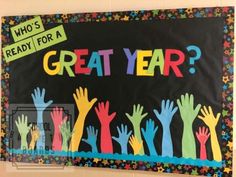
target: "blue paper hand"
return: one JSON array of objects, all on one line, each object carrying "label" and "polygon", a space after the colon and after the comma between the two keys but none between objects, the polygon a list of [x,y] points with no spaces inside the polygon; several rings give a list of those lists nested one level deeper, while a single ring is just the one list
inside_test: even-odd
[{"label": "blue paper hand", "polygon": [[98,152],[97,147],[97,143],[96,145],[97,138],[98,130],[96,129],[92,126],[89,126],[85,129],[87,129],[87,133],[88,137],[87,139],[82,139],[82,141],[86,142],[88,144],[92,147],[92,152],[94,153]]},{"label": "blue paper hand", "polygon": [[53,102],[54,101],[50,100],[46,103],[44,100],[45,94],[45,90],[43,87],[42,91],[43,92],[41,92],[39,87],[38,86],[35,90],[34,88],[34,94],[32,93],[31,95],[35,106],[38,112],[39,111],[44,111],[49,105],[53,103]]},{"label": "blue paper hand", "polygon": [[43,126],[43,111],[54,101],[50,100],[46,103],[44,100],[45,94],[45,89],[41,89],[43,90],[41,92],[39,87],[38,86],[35,90],[34,88],[34,93],[31,94],[35,107],[37,111],[37,127],[38,127],[40,132],[40,136],[37,142],[37,149],[45,149],[45,134]]},{"label": "blue paper hand", "polygon": [[158,129],[158,126],[155,127],[154,122],[154,121],[150,119],[146,121],[146,130],[143,128],[141,128],[142,133],[147,144],[150,154],[150,155],[155,156],[157,155],[156,148],[155,150],[154,140],[153,142],[156,133]]},{"label": "blue paper hand", "polygon": [[133,131],[129,131],[128,133],[128,130],[127,125],[123,126],[125,125],[121,124],[121,128],[120,129],[117,125],[118,137],[116,137],[112,136],[112,140],[113,139],[119,143],[121,147],[121,153],[123,154],[127,154],[127,147],[129,138],[132,132]]},{"label": "blue paper hand", "polygon": [[162,100],[161,106],[161,110],[160,114],[156,109],[153,110],[157,118],[161,123],[163,128],[162,148],[162,156],[167,156],[172,157],[173,155],[173,146],[170,131],[170,124],[174,115],[178,109],[178,107],[174,107],[174,102],[169,100],[165,101],[166,100]]}]

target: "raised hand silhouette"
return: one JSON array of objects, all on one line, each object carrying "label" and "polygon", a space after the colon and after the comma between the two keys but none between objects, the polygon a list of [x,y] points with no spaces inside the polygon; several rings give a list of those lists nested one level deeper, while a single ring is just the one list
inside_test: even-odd
[{"label": "raised hand silhouette", "polygon": [[215,128],[218,122],[221,115],[221,113],[217,113],[216,117],[215,117],[213,112],[211,106],[208,107],[208,110],[205,105],[201,110],[202,116],[199,115],[198,118],[200,119],[209,127],[211,136],[211,144],[213,155],[213,159],[217,161],[222,161],[222,156],[219,143],[216,132]]},{"label": "raised hand silhouette", "polygon": [[128,144],[128,141],[130,136],[132,132],[133,131],[129,131],[128,133],[128,130],[127,125],[123,126],[125,125],[121,124],[121,128],[120,129],[117,125],[118,137],[116,137],[112,136],[112,140],[113,139],[120,144],[121,148],[121,153],[124,154],[128,154],[128,150],[127,152],[128,146],[127,148]]},{"label": "raised hand silhouette", "polygon": [[94,153],[97,153],[98,151],[96,141],[97,143],[97,140],[98,130],[96,129],[92,126],[89,126],[85,129],[87,129],[87,137],[88,135],[87,139],[82,139],[82,141],[83,141],[90,145],[92,149],[93,154]]},{"label": "raised hand silhouette", "polygon": [[47,102],[43,101],[45,100],[45,90],[43,87],[42,92],[38,86],[35,90],[34,88],[34,93],[31,94],[35,107],[37,111],[37,126],[40,132],[40,136],[37,142],[37,149],[45,149],[45,134],[43,124],[43,113],[46,108],[51,104],[54,102],[51,100],[50,100]]},{"label": "raised hand silhouette", "polygon": [[82,87],[79,87],[79,89],[76,89],[76,93],[73,94],[74,99],[77,106],[77,108],[79,112],[76,122],[73,128],[73,133],[71,139],[70,148],[69,146],[70,151],[74,152],[78,150],[82,137],[84,126],[85,119],[88,113],[94,104],[97,100],[97,98],[93,98],[90,102],[88,96],[88,92],[87,88],[83,89]]},{"label": "raised hand silhouette", "polygon": [[62,139],[62,151],[68,151],[68,143],[73,133],[73,130],[71,133],[70,123],[68,120],[67,122],[65,118],[61,124],[60,126],[59,124],[59,129],[61,133],[63,141]]},{"label": "raised hand silhouette", "polygon": [[31,135],[31,141],[29,147],[30,150],[34,150],[35,146],[35,145],[37,141],[40,136],[40,132],[37,126],[34,125],[30,131]]},{"label": "raised hand silhouette", "polygon": [[61,151],[62,149],[62,142],[61,133],[59,129],[59,125],[61,125],[61,123],[66,121],[68,117],[66,116],[65,115],[63,119],[63,108],[61,108],[55,107],[51,113],[51,117],[53,121],[54,127],[54,133],[52,145],[52,149],[55,151]]},{"label": "raised hand silhouette", "polygon": [[147,144],[150,154],[150,155],[154,156],[158,155],[157,154],[154,143],[154,138],[156,133],[158,129],[158,128],[159,127],[154,125],[154,121],[150,119],[146,121],[146,130],[143,128],[141,128],[142,133]]},{"label": "raised hand silhouette", "polygon": [[28,117],[23,115],[22,113],[21,117],[19,116],[18,115],[18,120],[16,121],[15,119],[15,123],[18,129],[19,133],[21,137],[21,147],[22,151],[24,149],[28,149],[27,136],[27,135],[29,132],[32,126],[32,124],[28,125]]},{"label": "raised hand silhouette", "polygon": [[172,119],[174,115],[178,109],[177,107],[174,107],[174,102],[169,100],[162,100],[161,105],[161,109],[160,113],[155,109],[153,110],[155,114],[157,119],[161,122],[163,129],[162,146],[162,156],[167,156],[172,157],[173,155],[173,147],[170,130],[170,126]]},{"label": "raised hand silhouette", "polygon": [[104,102],[98,103],[98,107],[95,107],[95,110],[99,120],[101,124],[101,137],[100,141],[101,145],[101,152],[104,153],[113,153],[113,148],[111,135],[110,128],[110,122],[115,118],[116,114],[116,112],[109,114],[109,101],[106,101],[105,105]]},{"label": "raised hand silhouette", "polygon": [[45,90],[43,87],[42,92],[38,86],[35,90],[34,88],[34,93],[31,94],[35,107],[37,110],[38,111],[44,111],[47,107],[53,103],[53,102],[54,101],[50,100],[47,102],[44,101],[45,97]]},{"label": "raised hand silhouette", "polygon": [[[80,88],[78,89],[76,89],[76,93],[73,93],[73,96],[77,106],[79,113],[84,115],[86,114],[87,116],[87,114],[97,100],[97,98],[93,98],[90,102],[89,100],[88,97],[88,92],[87,88],[78,87]],[[85,117],[86,116],[82,117],[85,118]]]},{"label": "raised hand silhouette", "polygon": [[[186,93],[185,95],[181,95],[181,100],[179,99],[177,99],[177,103],[180,111],[181,117],[183,121],[184,131],[183,129],[182,148],[182,156],[186,158],[189,158],[196,159],[196,145],[195,138],[194,138],[192,126],[195,119],[201,107],[201,106],[199,103],[194,109],[194,96],[191,94]],[[191,143],[191,147],[190,145]]]},{"label": "raised hand silhouette", "polygon": [[131,146],[133,150],[134,155],[139,155],[137,154],[141,155],[140,152],[143,147],[143,142],[138,140],[138,138],[133,135],[130,137],[129,143]]},{"label": "raised hand silhouette", "polygon": [[204,127],[199,127],[199,131],[197,133],[196,131],[196,136],[200,144],[200,159],[204,160],[207,159],[206,146],[207,145],[205,145],[210,135],[210,133],[208,133],[208,128],[206,128],[203,126]]},{"label": "raised hand silhouette", "polygon": [[[139,103],[136,107],[136,105],[133,105],[133,111],[132,115],[131,115],[127,113],[125,114],[127,117],[131,122],[133,126],[134,130],[134,134],[135,136],[139,141],[140,142],[142,141],[140,125],[142,120],[149,114],[147,113],[143,113],[143,109],[144,109]],[[143,146],[140,151],[140,154],[144,154],[144,151]]]}]

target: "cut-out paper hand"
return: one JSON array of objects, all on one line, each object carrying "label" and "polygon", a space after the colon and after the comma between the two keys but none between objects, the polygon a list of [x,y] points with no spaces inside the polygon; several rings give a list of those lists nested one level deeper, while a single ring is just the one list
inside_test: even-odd
[{"label": "cut-out paper hand", "polygon": [[116,112],[114,112],[109,115],[109,101],[106,101],[105,105],[104,102],[98,103],[98,107],[95,107],[95,110],[100,122],[102,126],[105,125],[109,125],[110,123],[114,118],[116,114]]},{"label": "cut-out paper hand", "polygon": [[127,125],[123,126],[125,125],[121,124],[121,128],[120,129],[117,125],[118,137],[116,137],[112,136],[112,140],[113,139],[120,144],[121,148],[121,153],[124,154],[128,154],[127,148],[128,144],[128,141],[130,136],[132,132],[133,131],[129,131],[128,133],[128,130]]},{"label": "cut-out paper hand", "polygon": [[59,124],[60,126],[62,122],[66,122],[67,121],[67,117],[66,115],[63,119],[63,109],[61,108],[55,107],[51,113],[51,117],[53,121],[54,127],[54,133],[52,145],[52,149],[55,151],[61,151],[62,147],[62,143],[61,134],[59,128]]},{"label": "cut-out paper hand", "polygon": [[[73,93],[73,96],[77,106],[79,113],[79,114],[86,115],[87,115],[87,114],[97,100],[97,98],[94,98],[90,101],[89,102],[88,96],[88,92],[87,88],[83,89],[81,88],[83,87],[79,87],[79,89],[76,89],[76,93]],[[87,116],[83,116],[84,119]]]},{"label": "cut-out paper hand", "polygon": [[35,145],[37,141],[40,136],[40,132],[37,126],[34,125],[30,131],[31,135],[31,141],[29,147],[30,150],[34,150],[35,146]]},{"label": "cut-out paper hand", "polygon": [[140,132],[140,124],[143,118],[147,116],[148,114],[149,113],[144,113],[143,115],[143,105],[142,107],[139,103],[136,107],[136,105],[133,105],[133,111],[132,115],[129,115],[127,112],[126,115],[131,122],[134,128],[137,128]]},{"label": "cut-out paper hand", "polygon": [[137,140],[139,139],[133,135],[131,135],[129,142],[129,143],[131,146],[133,150],[134,154],[135,155],[139,154],[140,156],[140,152],[143,147],[143,143],[141,139],[141,141]]},{"label": "cut-out paper hand", "polygon": [[214,116],[211,106],[208,107],[208,111],[206,107],[207,106],[203,106],[203,109],[202,107],[201,112],[203,116],[200,116],[199,114],[198,118],[202,120],[203,120],[203,122],[211,129],[209,130],[214,129],[215,129],[216,126],[218,122],[221,115],[221,113],[217,113],[216,117]]},{"label": "cut-out paper hand", "polygon": [[47,102],[44,101],[45,97],[45,90],[43,87],[42,92],[38,86],[35,90],[34,88],[34,93],[31,94],[34,104],[38,112],[39,111],[44,111],[49,105],[53,103],[53,102],[54,101],[50,100]]},{"label": "cut-out paper hand", "polygon": [[170,126],[172,119],[174,115],[178,109],[177,107],[174,107],[174,102],[169,100],[162,100],[161,105],[161,109],[160,113],[155,109],[153,110],[157,118],[161,123],[163,128],[162,146],[162,156],[167,156],[172,157],[173,155],[173,147],[170,130]]},{"label": "cut-out paper hand", "polygon": [[204,127],[199,127],[199,131],[197,133],[196,131],[196,136],[200,144],[204,144],[205,145],[210,135],[210,133],[208,133],[208,128],[206,128],[203,126]]},{"label": "cut-out paper hand", "polygon": [[[136,105],[133,105],[133,111],[132,115],[131,115],[127,113],[126,114],[127,117],[131,122],[133,126],[134,130],[134,134],[137,139],[141,142],[142,141],[140,127],[141,122],[145,116],[146,117],[149,114],[147,113],[143,113],[143,105],[142,107],[139,103],[136,107]],[[140,151],[140,154],[144,154],[143,146]]]},{"label": "cut-out paper hand", "polygon": [[77,151],[80,144],[83,132],[84,126],[84,122],[87,115],[90,110],[94,104],[97,100],[97,98],[93,98],[90,102],[88,96],[88,92],[87,88],[83,89],[82,87],[79,87],[79,89],[76,89],[76,93],[73,94],[74,99],[76,103],[79,113],[78,117],[75,124],[73,128],[73,134],[71,138],[70,148],[68,149],[73,152]]},{"label": "cut-out paper hand", "polygon": [[82,139],[82,141],[83,141],[90,145],[92,149],[93,154],[94,153],[97,153],[98,152],[97,147],[97,143],[96,145],[97,140],[98,130],[96,129],[92,126],[89,126],[85,129],[87,129],[87,137],[88,135],[87,139]]},{"label": "cut-out paper hand", "polygon": [[105,105],[104,102],[98,103],[98,107],[95,107],[95,110],[99,120],[101,124],[101,152],[104,153],[113,153],[112,138],[111,139],[110,127],[110,123],[114,118],[116,116],[116,112],[114,112],[109,115],[109,101],[106,101]]},{"label": "cut-out paper hand", "polygon": [[158,126],[155,126],[154,121],[150,119],[146,121],[146,130],[143,128],[141,128],[142,133],[147,144],[150,154],[150,155],[154,156],[158,155],[157,154],[154,143],[154,138],[156,133],[158,129]]},{"label": "cut-out paper hand", "polygon": [[196,136],[200,144],[200,159],[204,160],[207,159],[206,149],[206,145],[205,145],[210,135],[210,133],[208,133],[208,128],[203,127],[199,127],[199,131],[197,133],[196,131]]},{"label": "cut-out paper hand", "polygon": [[39,128],[40,132],[40,136],[37,142],[37,149],[45,149],[45,134],[43,124],[43,112],[49,105],[53,103],[52,99],[47,102],[44,101],[45,97],[45,90],[43,87],[42,92],[38,86],[35,90],[34,88],[34,93],[31,94],[35,107],[37,111],[37,127]]},{"label": "cut-out paper hand", "polygon": [[27,139],[27,135],[32,126],[32,124],[28,125],[28,117],[23,115],[23,113],[21,117],[19,115],[18,117],[18,121],[15,120],[15,123],[18,129],[19,133],[21,137],[21,147],[22,151],[24,149],[28,149]]},{"label": "cut-out paper hand", "polygon": [[64,118],[64,120],[61,124],[60,126],[59,124],[59,129],[61,133],[63,141],[62,142],[62,151],[68,151],[68,142],[71,137],[73,133],[74,132],[71,132],[70,126],[70,122],[65,120]]},{"label": "cut-out paper hand", "polygon": [[191,94],[186,93],[185,95],[181,95],[181,100],[179,99],[177,99],[177,103],[180,111],[181,117],[184,123],[188,124],[188,125],[192,124],[195,119],[196,118],[201,107],[201,104],[198,104],[195,109],[194,106],[194,96]]},{"label": "cut-out paper hand", "polygon": [[[195,109],[194,106],[194,96],[191,94],[186,93],[185,95],[181,95],[181,100],[178,99],[177,102],[180,112],[181,117],[183,121],[184,131],[183,129],[182,146],[182,153],[183,157],[188,158],[196,159],[196,149],[195,138],[194,138],[192,126],[195,119],[202,105],[198,104]],[[188,145],[191,144],[191,146]]]},{"label": "cut-out paper hand", "polygon": [[219,143],[218,140],[215,128],[218,122],[221,115],[220,113],[217,113],[216,117],[215,117],[211,107],[209,106],[207,111],[207,109],[205,105],[201,110],[201,112],[203,116],[198,116],[199,119],[203,120],[204,123],[209,127],[211,136],[211,146],[213,154],[213,156],[214,160],[218,161],[222,161],[222,156]]},{"label": "cut-out paper hand", "polygon": [[153,110],[157,118],[161,123],[163,127],[169,127],[170,124],[174,115],[178,109],[177,107],[174,107],[174,102],[169,100],[165,101],[166,100],[162,100],[161,105],[161,109],[160,113],[155,109]]}]

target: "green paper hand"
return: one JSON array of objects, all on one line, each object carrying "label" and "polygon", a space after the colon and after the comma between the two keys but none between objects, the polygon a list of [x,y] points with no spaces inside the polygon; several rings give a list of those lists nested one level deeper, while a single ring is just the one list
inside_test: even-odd
[{"label": "green paper hand", "polygon": [[178,98],[177,101],[177,103],[180,111],[181,117],[184,123],[188,124],[192,124],[195,118],[196,118],[201,107],[201,104],[198,104],[194,110],[194,98],[192,94],[189,95],[187,92],[185,95],[181,95],[181,102]]},{"label": "green paper hand", "polygon": [[140,124],[143,118],[147,116],[149,114],[147,113],[142,114],[143,110],[143,106],[140,106],[140,104],[136,105],[138,106],[134,105],[133,106],[133,114],[131,115],[130,116],[127,112],[126,115],[131,122],[133,124],[134,128],[138,128],[138,129],[140,128]]},{"label": "green paper hand", "polygon": [[19,133],[21,137],[21,147],[22,151],[24,149],[28,149],[27,139],[27,135],[29,132],[32,126],[32,124],[28,125],[30,126],[27,125],[28,119],[26,115],[25,117],[22,113],[21,119],[19,115],[18,117],[18,121],[15,120],[15,123],[18,129]]},{"label": "green paper hand", "polygon": [[191,158],[195,159],[196,157],[196,147],[195,140],[192,128],[192,125],[195,118],[196,118],[199,111],[202,105],[198,104],[195,109],[194,106],[194,98],[192,94],[189,95],[187,92],[185,95],[181,95],[181,102],[178,98],[177,102],[183,122],[184,126],[182,142],[182,156],[186,158]]},{"label": "green paper hand", "polygon": [[[126,115],[131,122],[133,126],[134,130],[134,134],[135,136],[138,140],[140,142],[142,141],[140,128],[140,124],[143,118],[147,116],[148,114],[149,113],[144,113],[143,115],[143,105],[142,107],[139,103],[136,107],[136,105],[133,105],[133,114],[131,115],[130,116],[127,112]],[[143,146],[140,151],[141,156],[143,154],[144,154]]]},{"label": "green paper hand", "polygon": [[63,140],[62,147],[62,151],[68,151],[68,142],[71,137],[73,132],[71,132],[70,127],[70,122],[68,121],[63,121],[61,125],[59,127],[60,131],[62,135]]}]

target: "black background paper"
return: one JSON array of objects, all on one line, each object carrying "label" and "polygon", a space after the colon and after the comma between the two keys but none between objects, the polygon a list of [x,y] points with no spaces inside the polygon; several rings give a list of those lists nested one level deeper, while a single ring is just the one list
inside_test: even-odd
[{"label": "black background paper", "polygon": [[[74,104],[73,94],[79,86],[88,88],[89,95],[89,99],[96,97],[101,101],[110,100],[110,112],[118,112],[115,118],[111,123],[111,131],[112,136],[117,136],[116,126],[120,126],[122,123],[128,125],[128,129],[132,130],[132,124],[125,115],[126,112],[132,114],[133,104],[141,104],[149,115],[141,122],[141,127],[145,127],[145,123],[148,118],[153,119],[158,128],[154,141],[158,154],[161,155],[162,130],[162,126],[153,113],[153,109],[157,109],[160,111],[161,99],[168,99],[173,100],[177,106],[176,100],[183,94],[191,92],[194,96],[195,107],[199,102],[202,105],[212,106],[214,114],[221,112],[222,98],[221,94],[222,90],[222,64],[223,48],[222,44],[223,34],[223,18],[195,18],[193,19],[183,19],[148,21],[110,22],[105,22],[73,23],[63,24],[68,40],[10,63],[10,103],[25,103],[34,104],[31,95],[35,87],[46,88],[46,101],[52,99],[55,104]],[[50,61],[58,61],[60,50],[67,50],[82,49],[89,48],[89,55],[84,57],[87,64],[92,51],[107,49],[114,49],[114,54],[110,56],[111,68],[111,76],[98,77],[94,70],[91,75],[78,75],[70,78],[65,71],[63,76],[49,76],[43,69],[43,57],[49,50],[57,50],[59,55]],[[133,52],[137,49],[164,49],[171,48],[180,50],[185,53],[186,59],[184,64],[180,68],[184,76],[183,78],[177,78],[171,69],[170,77],[161,76],[158,69],[153,77],[139,77],[135,75],[126,75],[128,61],[122,48],[128,48]],[[183,124],[178,110],[172,119],[171,128],[174,156],[181,157]],[[189,54],[185,48],[191,44],[199,46],[202,52],[201,59],[195,63],[196,73],[193,75],[189,73]],[[92,125],[100,129],[100,124],[93,107],[88,114],[85,122],[85,126]],[[46,131],[46,145],[51,148],[51,135],[53,135],[53,124],[49,112],[45,112],[44,117],[44,122],[48,122],[52,131]],[[196,117],[193,126],[194,135],[198,128],[205,124]],[[79,151],[91,151],[89,145],[81,141]],[[212,160],[212,154],[210,146],[210,141],[207,142],[208,159]],[[113,140],[114,152],[120,153],[120,147],[118,143]],[[45,29],[50,29],[60,24],[44,24]],[[75,116],[70,119],[73,123],[77,117],[78,112],[75,104]],[[221,120],[217,127],[219,142],[220,140],[220,134]],[[20,148],[20,141],[14,141],[14,148]],[[35,116],[29,117],[29,121],[36,122],[36,111]],[[199,158],[199,144],[196,138],[197,156]],[[100,130],[99,130],[98,139],[98,149],[100,153]],[[145,153],[150,154],[145,143],[144,143]],[[87,138],[87,132],[84,128],[83,138]],[[129,145],[129,153],[133,152]]]}]

